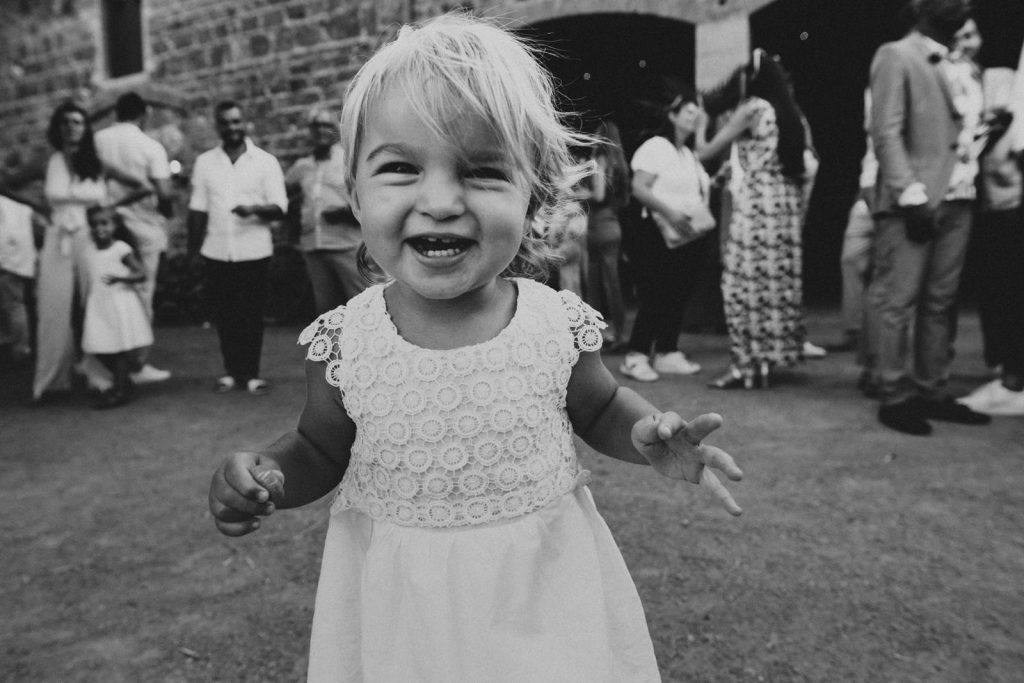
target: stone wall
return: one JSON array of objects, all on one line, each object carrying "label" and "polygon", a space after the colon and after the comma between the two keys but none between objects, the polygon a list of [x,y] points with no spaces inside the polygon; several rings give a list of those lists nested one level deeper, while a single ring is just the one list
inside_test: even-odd
[{"label": "stone wall", "polygon": [[172,150],[187,167],[193,152],[215,142],[209,120],[211,105],[227,97],[244,103],[254,126],[253,137],[287,162],[302,150],[302,117],[312,103],[339,106],[346,82],[371,51],[401,23],[461,6],[522,23],[592,12],[646,13],[699,23],[762,6],[771,0],[484,0],[473,2],[446,2],[438,0],[176,0],[172,2],[142,2],[145,73],[113,80],[105,77],[101,0],[8,0],[0,4],[0,164],[9,169],[38,161],[49,153],[42,136],[50,113],[57,102],[73,96],[92,110],[112,102],[118,93],[132,88],[172,105],[155,126],[172,124],[182,129],[184,148]]},{"label": "stone wall", "polygon": [[[278,156],[285,167],[306,149],[304,115],[315,102],[339,109],[346,83],[370,53],[402,23],[461,7],[524,25],[557,17],[597,13],[649,14],[682,21],[705,22],[750,11],[772,0],[479,0],[459,3],[440,0],[176,0],[172,2],[141,0],[145,72],[112,80],[106,75],[102,0],[6,0],[0,3],[0,169],[6,173],[40,171],[50,151],[44,136],[50,114],[58,103],[71,97],[99,115],[94,124],[99,129],[113,121],[110,107],[118,95],[132,89],[163,105],[156,107],[147,128],[182,166],[183,185],[196,155],[217,143],[210,110],[217,101],[231,98],[244,104],[256,142]],[[172,227],[176,244],[180,245],[183,207]],[[38,182],[27,193],[41,193]]]}]

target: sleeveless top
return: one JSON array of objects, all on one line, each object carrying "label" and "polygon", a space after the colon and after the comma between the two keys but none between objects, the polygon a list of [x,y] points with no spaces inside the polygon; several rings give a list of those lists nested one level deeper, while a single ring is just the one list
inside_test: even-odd
[{"label": "sleeveless top", "polygon": [[487,523],[520,516],[541,508],[585,482],[588,474],[578,463],[566,407],[566,387],[580,352],[601,349],[603,322],[599,314],[570,292],[558,292],[531,280],[515,279],[518,292],[516,311],[508,325],[489,341],[449,350],[432,350],[413,345],[400,336],[387,311],[383,285],[372,286],[348,303],[320,316],[300,334],[299,344],[308,344],[307,359],[326,363],[326,381],[340,390],[345,408],[357,428],[351,458],[330,512],[356,508],[372,518],[407,526],[444,528]]}]

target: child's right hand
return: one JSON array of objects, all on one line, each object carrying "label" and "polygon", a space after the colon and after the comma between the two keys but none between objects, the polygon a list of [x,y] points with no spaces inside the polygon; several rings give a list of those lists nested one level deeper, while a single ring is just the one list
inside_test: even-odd
[{"label": "child's right hand", "polygon": [[273,514],[275,507],[271,499],[273,484],[263,485],[257,477],[263,472],[276,472],[283,482],[283,475],[274,463],[268,459],[261,468],[261,455],[251,452],[238,452],[229,456],[215,472],[212,479],[209,495],[209,508],[219,532],[234,537],[245,535],[259,529],[260,518]]}]

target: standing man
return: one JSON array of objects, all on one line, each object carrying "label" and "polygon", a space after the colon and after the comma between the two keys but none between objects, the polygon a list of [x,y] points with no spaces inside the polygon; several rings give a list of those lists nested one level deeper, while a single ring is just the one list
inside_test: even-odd
[{"label": "standing man", "polygon": [[950,313],[957,293],[971,225],[971,201],[958,197],[953,179],[963,177],[954,170],[969,158],[970,150],[964,148],[962,135],[965,117],[954,96],[948,47],[969,16],[969,0],[910,0],[916,25],[903,39],[880,46],[871,65],[871,137],[880,168],[876,192],[877,231],[874,248],[875,271],[868,295],[877,322],[876,339],[869,347],[877,356],[875,365],[882,403],[877,416],[884,425],[907,434],[924,435],[931,433],[930,419],[967,424],[986,424],[990,418],[954,401],[945,387],[951,360],[949,350]]},{"label": "standing man", "polygon": [[351,211],[345,185],[346,164],[343,150],[338,143],[339,135],[337,117],[327,110],[318,107],[311,110],[308,120],[313,154],[297,160],[287,173],[285,181],[291,202],[298,202],[301,208],[301,225],[300,244],[314,296],[317,313],[323,313],[347,302],[351,297],[365,289],[366,283],[358,272],[356,255],[362,240],[360,227]]},{"label": "standing man", "polygon": [[189,253],[198,251],[204,257],[207,295],[218,333],[225,374],[216,381],[215,390],[222,393],[241,387],[253,394],[264,394],[270,387],[259,375],[263,336],[263,314],[267,291],[268,268],[273,249],[270,223],[284,217],[287,201],[282,170],[276,158],[256,146],[245,134],[246,124],[240,104],[226,100],[215,107],[215,122],[222,144],[200,155],[194,165],[188,217]]},{"label": "standing man", "polygon": [[[114,107],[117,123],[96,133],[94,138],[97,154],[104,163],[124,170],[139,178],[147,178],[155,193],[155,197],[148,197],[118,209],[128,230],[134,235],[147,277],[137,288],[142,296],[144,306],[151,320],[153,319],[153,301],[161,256],[168,246],[166,219],[172,215],[172,191],[167,153],[161,144],[142,131],[149,111],[146,101],[133,91],[119,97]],[[134,384],[143,384],[167,380],[172,375],[169,371],[157,368],[147,363],[150,347],[140,351],[138,361],[141,368],[130,375]],[[109,179],[108,186],[111,201],[116,202],[135,190],[114,179]]]}]

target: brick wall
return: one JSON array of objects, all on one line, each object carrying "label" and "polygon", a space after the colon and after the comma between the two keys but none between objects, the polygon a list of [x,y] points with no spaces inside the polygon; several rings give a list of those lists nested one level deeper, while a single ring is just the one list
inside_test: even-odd
[{"label": "brick wall", "polygon": [[[647,13],[687,21],[709,21],[735,12],[745,13],[772,0],[478,0],[474,2],[427,0],[142,0],[145,74],[109,80],[104,73],[102,0],[4,0],[0,5],[0,167],[9,171],[41,166],[51,151],[45,140],[46,124],[55,105],[71,96],[92,112],[111,104],[119,93],[132,89],[172,106],[157,109],[150,121],[150,130],[188,170],[195,155],[217,143],[211,120],[211,107],[222,98],[243,102],[253,127],[251,133],[256,142],[277,155],[285,166],[306,149],[303,116],[314,102],[339,108],[345,84],[371,51],[402,22],[430,16],[460,6],[526,23],[562,16],[592,12]],[[110,113],[95,123],[99,129],[114,119]]]}]

